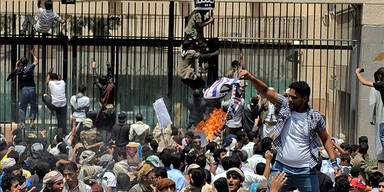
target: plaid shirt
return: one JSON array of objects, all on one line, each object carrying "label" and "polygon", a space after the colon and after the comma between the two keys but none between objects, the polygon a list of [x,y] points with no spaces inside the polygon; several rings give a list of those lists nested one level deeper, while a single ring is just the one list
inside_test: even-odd
[{"label": "plaid shirt", "polygon": [[[317,132],[321,131],[326,129],[325,122],[321,115],[319,111],[313,110],[308,104],[307,116],[307,120],[309,131],[309,140],[311,156],[311,162],[309,162],[310,168],[317,166],[318,154],[318,148],[319,142],[317,138]],[[289,109],[289,104],[288,99],[283,96],[279,94],[276,104],[276,109],[279,110],[277,123],[274,130],[275,135],[274,137],[273,144],[280,155],[282,155],[282,151],[281,134],[286,122],[291,116],[292,112],[290,108]]]}]

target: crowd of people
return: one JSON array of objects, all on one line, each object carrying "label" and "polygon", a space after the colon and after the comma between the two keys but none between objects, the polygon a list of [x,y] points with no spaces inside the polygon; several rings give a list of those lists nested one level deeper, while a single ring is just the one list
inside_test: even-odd
[{"label": "crowd of people", "polygon": [[[204,17],[209,12],[205,10],[194,10],[189,17],[181,50],[178,71],[183,83],[192,89],[192,98],[188,102],[189,118],[185,129],[168,125],[164,130],[158,125],[151,127],[145,123],[145,117],[137,112],[134,124],[128,125],[126,112],[117,113],[115,109],[115,86],[111,64],[106,62],[107,76],[100,76],[96,71],[96,60],[91,63],[95,86],[100,90],[99,108],[95,111],[90,111],[90,99],[87,95],[87,86],[79,85],[77,93],[68,99],[72,110],[71,120],[72,124],[71,131],[67,134],[67,99],[65,90],[66,84],[51,68],[46,78],[48,92],[42,95],[42,100],[52,115],[57,117],[57,134],[53,140],[48,140],[43,129],[39,135],[31,134],[24,136],[23,129],[27,127],[26,122],[27,106],[30,105],[29,129],[34,129],[37,109],[36,87],[33,70],[39,64],[35,51],[31,50],[33,62],[24,57],[17,61],[15,68],[7,80],[17,77],[20,93],[19,115],[20,119],[19,127],[13,131],[11,140],[6,140],[4,136],[0,136],[0,191],[9,192],[25,191],[60,192],[88,192],[93,191],[118,192],[241,192],[245,191],[260,192],[265,191],[274,192],[283,191],[322,192],[377,191],[384,192],[384,177],[373,158],[368,156],[368,137],[360,136],[358,144],[348,143],[330,136],[326,131],[325,120],[319,111],[313,110],[309,104],[311,90],[308,84],[302,81],[293,82],[284,93],[280,94],[250,73],[245,68],[242,51],[240,49],[240,61],[233,61],[227,78],[218,81],[211,86],[219,92],[219,96],[209,95],[210,91],[202,92],[207,85],[199,73],[206,72],[208,63],[220,53],[217,48],[210,48],[203,35],[203,28],[214,21],[213,17]],[[38,0],[39,10],[39,19],[36,24],[32,17],[27,17],[25,24],[33,23],[33,31],[47,33],[52,26],[52,20],[66,22],[52,11],[52,1],[46,1],[42,9],[42,2]],[[193,130],[212,112],[212,108],[219,108],[227,113],[221,129],[208,139],[199,132]],[[375,83],[366,81],[360,76],[361,69],[357,69],[356,73],[363,84],[373,87],[380,92],[373,92],[375,101],[380,101],[383,88],[381,81],[384,76],[384,70],[377,70]],[[260,95],[250,97],[249,102],[245,102],[245,88],[250,83]],[[226,92],[232,91],[230,100],[222,101]],[[376,113],[382,114],[382,105],[376,104]],[[381,122],[372,120],[379,130],[383,127]],[[198,61],[199,65],[198,71],[194,66]],[[380,130],[380,139],[384,135]]]}]

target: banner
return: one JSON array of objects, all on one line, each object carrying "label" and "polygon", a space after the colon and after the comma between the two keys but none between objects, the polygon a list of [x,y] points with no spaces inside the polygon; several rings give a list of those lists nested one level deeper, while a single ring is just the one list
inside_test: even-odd
[{"label": "banner", "polygon": [[165,104],[163,98],[159,98],[161,99],[156,100],[154,104],[153,102],[153,105],[156,115],[159,125],[161,129],[165,129],[168,125],[172,124],[172,122],[168,112]]},{"label": "banner", "polygon": [[213,0],[194,0],[194,4],[195,10],[210,10],[214,9],[215,5],[215,1]]}]

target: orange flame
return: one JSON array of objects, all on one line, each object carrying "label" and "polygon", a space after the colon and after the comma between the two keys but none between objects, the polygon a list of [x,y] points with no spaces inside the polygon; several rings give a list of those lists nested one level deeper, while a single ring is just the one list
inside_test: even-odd
[{"label": "orange flame", "polygon": [[205,133],[207,137],[207,140],[213,139],[216,133],[220,131],[224,124],[224,119],[226,118],[226,114],[221,108],[219,109],[214,109],[214,111],[210,114],[208,119],[202,121],[197,125],[195,127],[195,131],[199,131],[203,130]]}]

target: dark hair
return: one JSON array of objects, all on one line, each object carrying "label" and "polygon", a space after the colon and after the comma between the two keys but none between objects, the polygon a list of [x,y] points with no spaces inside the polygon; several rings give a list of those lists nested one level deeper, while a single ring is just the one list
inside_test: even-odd
[{"label": "dark hair", "polygon": [[169,168],[172,163],[172,157],[171,153],[167,151],[163,151],[160,155],[160,158],[162,162],[166,168]]},{"label": "dark hair", "polygon": [[143,146],[142,149],[142,153],[143,159],[145,159],[150,156],[155,154],[155,152],[148,146]]},{"label": "dark hair", "polygon": [[[191,179],[191,183],[190,183],[191,185],[196,187],[200,187],[204,184],[206,176],[204,170],[201,168],[195,168],[190,171]],[[192,181],[193,179],[193,183]]]},{"label": "dark hair", "polygon": [[246,136],[245,132],[240,130],[239,129],[236,133],[236,139],[237,141],[241,141],[242,138]]},{"label": "dark hair", "polygon": [[235,60],[233,60],[231,64],[232,67],[235,67],[240,65],[239,61]]},{"label": "dark hair", "polygon": [[369,174],[368,175],[369,184],[373,187],[378,187],[380,179],[384,176],[383,175],[381,172],[373,172]]},{"label": "dark hair", "polygon": [[115,147],[114,152],[114,160],[117,162],[118,159],[116,159],[120,156],[121,156],[125,159],[127,155],[125,148],[121,147]]},{"label": "dark hair", "polygon": [[62,143],[58,145],[58,148],[61,154],[66,154],[68,152],[67,145],[64,143]]},{"label": "dark hair", "polygon": [[24,66],[28,65],[28,59],[25,57],[21,57],[20,59],[20,63]]},{"label": "dark hair", "polygon": [[261,143],[261,145],[263,153],[264,153],[268,150],[271,150],[272,146],[273,139],[269,137],[266,137],[262,139],[260,143]]},{"label": "dark hair", "polygon": [[206,177],[205,176],[206,182],[206,183],[210,184],[212,180],[211,176],[211,172],[206,169],[203,169]]},{"label": "dark hair", "polygon": [[384,67],[380,67],[377,71],[377,76],[381,75],[383,79],[384,75]]},{"label": "dark hair", "polygon": [[257,131],[253,132],[252,130],[252,132],[248,132],[248,134],[247,135],[250,142],[254,140],[254,139],[259,137],[259,135]]},{"label": "dark hair", "polygon": [[223,158],[222,163],[223,169],[226,170],[230,169],[232,166],[231,157],[227,156]]},{"label": "dark hair", "polygon": [[353,177],[358,177],[360,172],[360,166],[354,166],[351,168],[350,175]]},{"label": "dark hair", "polygon": [[375,82],[379,81],[378,72],[377,70],[374,74],[374,80]]},{"label": "dark hair", "polygon": [[185,155],[183,153],[179,152],[176,153],[171,156],[173,168],[178,169],[180,168],[182,161],[183,163],[185,159]]},{"label": "dark hair", "polygon": [[15,180],[19,181],[20,184],[19,178],[13,175],[9,174],[5,174],[2,178],[1,187],[4,192],[6,191],[4,190],[10,190],[12,186],[12,184]]},{"label": "dark hair", "polygon": [[17,170],[21,170],[21,166],[16,164],[17,165],[12,166],[8,168],[4,169],[4,172],[7,174],[12,174],[13,171]]},{"label": "dark hair", "polygon": [[156,177],[160,177],[159,176],[163,178],[168,178],[167,172],[166,168],[162,167],[155,167],[153,171],[154,172]]},{"label": "dark hair", "polygon": [[71,163],[68,163],[64,165],[63,170],[67,170],[75,172],[77,172],[78,169],[76,164],[73,162],[69,162]]},{"label": "dark hair", "polygon": [[366,154],[369,148],[368,144],[364,142],[360,144],[359,147],[359,153],[364,154]]},{"label": "dark hair", "polygon": [[351,159],[349,154],[347,153],[342,153],[340,156],[341,161],[347,161],[349,164]]},{"label": "dark hair", "polygon": [[294,90],[298,93],[303,97],[307,96],[308,97],[308,101],[307,101],[308,103],[310,95],[310,91],[311,91],[309,86],[306,82],[302,81],[296,81],[298,82],[294,82],[290,84],[289,88]]},{"label": "dark hair", "polygon": [[78,88],[78,92],[84,93],[87,89],[85,85],[80,85]]},{"label": "dark hair", "polygon": [[20,145],[23,141],[23,140],[22,136],[16,136],[13,141],[14,141],[16,145]]},{"label": "dark hair", "polygon": [[189,165],[195,163],[197,158],[197,154],[198,155],[196,151],[192,151],[188,153],[187,152],[185,159],[186,159],[186,163]]},{"label": "dark hair", "polygon": [[193,137],[193,141],[195,139],[201,139],[201,136],[199,135],[194,135]]},{"label": "dark hair", "polygon": [[222,177],[220,178],[219,178],[216,180],[215,180],[213,184],[217,191],[222,192],[229,192],[228,185],[226,178]]},{"label": "dark hair", "polygon": [[192,139],[194,136],[193,132],[190,131],[186,133],[185,136],[186,137],[190,137]]},{"label": "dark hair", "polygon": [[197,156],[196,160],[196,164],[200,166],[201,168],[205,168],[207,159],[206,160],[206,156],[204,154],[200,154],[202,155]]},{"label": "dark hair", "polygon": [[156,140],[151,140],[149,144],[150,144],[151,148],[155,151],[153,152],[156,152],[158,151],[158,147],[159,145]]},{"label": "dark hair", "polygon": [[190,46],[193,45],[193,41],[186,39],[182,42],[182,48],[183,50],[187,50],[190,49]]},{"label": "dark hair", "polygon": [[259,100],[259,97],[257,96],[255,97],[251,97],[250,101],[252,102],[250,103],[257,104],[258,104]]},{"label": "dark hair", "polygon": [[238,158],[241,162],[245,162],[247,159],[248,158],[244,158],[244,153],[243,155],[242,151],[238,150],[234,150],[232,153],[232,157]]},{"label": "dark hair", "polygon": [[47,1],[45,1],[45,9],[47,10],[51,10],[53,6],[53,2],[49,0]]},{"label": "dark hair", "polygon": [[116,178],[117,179],[116,188],[118,190],[124,191],[128,191],[131,187],[131,183],[130,178],[128,175],[129,174],[122,173],[124,174],[118,174]]},{"label": "dark hair", "polygon": [[368,143],[368,137],[366,136],[360,136],[359,139],[359,145],[364,142],[367,143]]},{"label": "dark hair", "polygon": [[350,150],[351,148],[351,146],[347,143],[343,142],[345,143],[340,144],[340,147],[345,150]]},{"label": "dark hair", "polygon": [[349,178],[345,175],[341,175],[341,176],[335,178],[335,185],[333,189],[331,190],[334,192],[349,192],[350,186],[348,179]]},{"label": "dark hair", "polygon": [[217,162],[218,163],[220,158],[220,154],[223,152],[227,153],[226,152],[228,151],[222,148],[221,148],[219,149],[218,149],[215,151],[213,156],[216,163]]},{"label": "dark hair", "polygon": [[256,174],[261,175],[265,174],[264,173],[264,172],[266,165],[266,164],[261,162],[257,164],[256,167]]},{"label": "dark hair", "polygon": [[253,148],[253,153],[256,154],[262,155],[263,153],[263,151],[262,144],[260,143],[256,144],[255,144]]},{"label": "dark hair", "polygon": [[143,117],[141,113],[139,113],[141,112],[137,113],[136,117],[136,121],[142,121],[143,119]]},{"label": "dark hair", "polygon": [[212,153],[215,151],[216,147],[216,143],[214,142],[210,142],[206,145],[206,149],[208,152],[208,150]]},{"label": "dark hair", "polygon": [[48,162],[44,161],[38,161],[36,164],[35,168],[35,172],[37,176],[38,176],[41,181],[45,175],[50,171],[50,164]]},{"label": "dark hair", "polygon": [[50,76],[50,80],[59,80],[59,78],[58,74],[54,73],[51,73]]},{"label": "dark hair", "polygon": [[11,151],[7,156],[9,158],[13,158],[16,162],[17,165],[19,161],[19,153],[15,151]]},{"label": "dark hair", "polygon": [[353,144],[349,147],[351,148],[351,152],[355,152],[359,149],[359,145]]},{"label": "dark hair", "polygon": [[231,156],[230,159],[231,165],[231,169],[233,167],[240,168],[241,164],[241,160],[240,157],[236,156]]}]

